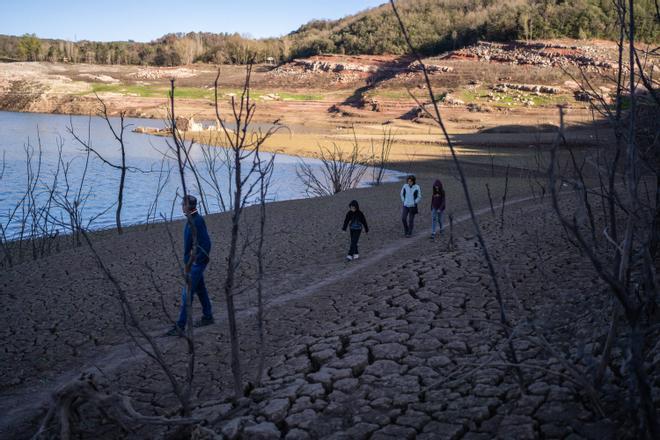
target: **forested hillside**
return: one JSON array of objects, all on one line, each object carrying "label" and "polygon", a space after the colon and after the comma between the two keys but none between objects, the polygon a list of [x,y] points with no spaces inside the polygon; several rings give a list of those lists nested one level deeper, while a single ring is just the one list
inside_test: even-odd
[{"label": "forested hillside", "polygon": [[[12,36],[0,36],[0,60],[79,62],[103,64],[138,64],[168,66],[201,62],[240,64],[252,58],[257,62],[271,61],[279,63],[290,59],[324,53],[359,54],[403,54],[406,49],[389,5],[382,5],[339,20],[313,20],[282,38],[252,39],[236,34],[192,33],[169,34],[149,43],[128,42],[101,42],[40,39],[36,35]],[[399,5],[415,44],[426,54],[430,55],[464,46],[479,40],[503,41],[519,39],[543,39],[565,37],[580,39],[592,38],[617,39],[616,14],[612,0],[400,0]],[[660,14],[656,0],[635,0],[637,38],[646,42],[660,42]]]},{"label": "forested hillside", "polygon": [[[433,54],[470,44],[478,40],[504,41],[519,39],[543,39],[565,37],[579,39],[594,38],[617,39],[616,12],[612,0],[400,0],[398,4],[414,43],[426,54]],[[389,4],[384,5],[338,21],[314,21],[303,26],[288,36],[292,43],[290,56],[297,57],[321,53],[370,54],[403,54],[406,48]],[[660,40],[660,18],[655,0],[635,0],[637,38],[647,42],[656,42]]]}]

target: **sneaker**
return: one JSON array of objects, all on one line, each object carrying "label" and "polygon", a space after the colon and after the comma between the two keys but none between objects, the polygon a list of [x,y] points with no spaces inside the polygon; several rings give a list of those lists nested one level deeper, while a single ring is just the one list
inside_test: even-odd
[{"label": "sneaker", "polygon": [[430,239],[433,240],[435,239],[435,234],[431,234]]},{"label": "sneaker", "polygon": [[353,256],[349,255],[347,255],[346,258],[347,261],[349,261],[353,260]]},{"label": "sneaker", "polygon": [[214,319],[213,317],[209,318],[203,317],[199,320],[197,321],[192,325],[196,328],[197,328],[214,324]]},{"label": "sneaker", "polygon": [[166,332],[165,336],[179,336],[179,337],[183,336],[183,331],[185,330],[177,325],[174,326],[174,327],[167,332]]},{"label": "sneaker", "polygon": [[354,254],[353,256],[353,260],[355,260],[359,259],[359,254]]}]

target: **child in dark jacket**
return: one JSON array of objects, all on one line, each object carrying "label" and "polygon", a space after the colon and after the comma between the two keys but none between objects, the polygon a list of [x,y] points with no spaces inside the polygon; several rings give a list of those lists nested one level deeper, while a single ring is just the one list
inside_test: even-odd
[{"label": "child in dark jacket", "polygon": [[363,227],[367,234],[369,230],[364,214],[360,211],[358,202],[354,200],[349,203],[349,210],[346,215],[342,230],[345,231],[348,227],[350,230],[350,246],[348,254],[346,258],[349,261],[359,259],[358,242]]},{"label": "child in dark jacket", "polygon": [[436,223],[439,227],[439,231],[442,231],[443,227],[443,223],[442,219],[445,208],[446,201],[444,187],[439,179],[434,182],[433,188],[433,192],[431,200],[432,229],[431,239],[434,239],[436,234]]}]

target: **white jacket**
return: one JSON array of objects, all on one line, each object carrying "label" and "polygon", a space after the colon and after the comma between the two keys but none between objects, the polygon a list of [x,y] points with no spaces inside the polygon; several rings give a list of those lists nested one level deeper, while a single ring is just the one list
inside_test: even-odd
[{"label": "white jacket", "polygon": [[413,207],[418,204],[421,199],[421,190],[418,184],[414,184],[413,186],[409,186],[406,182],[403,186],[401,190],[401,201],[405,207]]}]

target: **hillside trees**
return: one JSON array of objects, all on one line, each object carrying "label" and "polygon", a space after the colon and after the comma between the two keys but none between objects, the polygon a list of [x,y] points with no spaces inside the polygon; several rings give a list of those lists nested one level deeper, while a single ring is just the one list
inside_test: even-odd
[{"label": "hillside trees", "polygon": [[[498,3],[488,0],[409,0],[400,2],[400,7],[410,19],[409,32],[411,40],[423,55],[432,55],[482,40],[546,39],[563,37],[576,38],[598,38],[617,39],[617,13],[611,2],[600,0],[578,0],[570,2],[555,0],[506,0]],[[319,41],[324,39],[333,41],[335,48],[328,44],[329,52],[352,54],[402,54],[406,52],[406,47],[387,8],[379,7],[340,21],[308,24],[288,36],[294,43],[295,50],[291,55],[314,53]],[[635,12],[639,22],[637,29],[638,38],[645,42],[657,41],[660,36],[655,21],[655,6],[652,0],[640,0],[635,6]]]},{"label": "hillside trees", "polygon": [[[357,54],[387,54],[400,55],[407,52],[389,8],[381,6],[338,20],[313,20],[287,35],[279,38],[255,39],[235,33],[211,33],[205,32],[171,33],[151,42],[80,42],[40,39],[33,35],[20,37],[0,36],[0,58],[32,61],[77,62],[81,61],[102,64],[133,64],[169,66],[196,62],[244,64],[250,59],[259,64],[271,58],[277,62],[324,53]],[[409,33],[411,40],[423,55],[433,55],[484,40],[503,41],[560,38],[602,38],[616,40],[618,36],[616,8],[611,0],[500,0],[405,0],[400,3],[401,10],[410,20]],[[640,42],[651,43],[660,41],[655,0],[638,0],[633,7],[637,19],[636,34]]]},{"label": "hillside trees", "polygon": [[41,43],[35,34],[24,34],[21,38],[18,44],[18,51],[21,59],[29,61],[38,61],[39,56],[41,52]]}]

